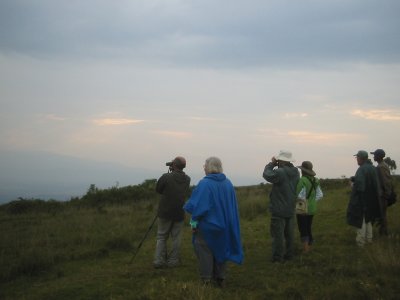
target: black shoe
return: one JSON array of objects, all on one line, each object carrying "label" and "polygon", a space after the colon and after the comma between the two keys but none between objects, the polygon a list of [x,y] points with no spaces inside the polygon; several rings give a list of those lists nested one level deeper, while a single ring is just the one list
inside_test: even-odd
[{"label": "black shoe", "polygon": [[215,281],[215,282],[217,286],[217,287],[222,288],[224,287],[224,279],[220,278],[216,278]]},{"label": "black shoe", "polygon": [[284,260],[289,261],[293,259],[293,255],[285,255],[284,258]]},{"label": "black shoe", "polygon": [[271,259],[271,262],[274,263],[284,263],[284,259],[275,257]]}]

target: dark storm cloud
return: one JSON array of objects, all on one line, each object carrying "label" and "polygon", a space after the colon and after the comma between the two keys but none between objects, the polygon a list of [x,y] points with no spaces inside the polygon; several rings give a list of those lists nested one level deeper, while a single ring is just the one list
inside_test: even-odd
[{"label": "dark storm cloud", "polygon": [[95,58],[110,59],[120,58],[147,63],[166,63],[180,65],[223,66],[227,67],[246,66],[323,64],[356,62],[377,63],[398,63],[400,59],[400,2],[396,0],[382,1],[367,0],[363,1],[310,1],[154,1],[36,1],[4,0],[0,3],[0,53],[16,53],[38,57],[81,59]]}]

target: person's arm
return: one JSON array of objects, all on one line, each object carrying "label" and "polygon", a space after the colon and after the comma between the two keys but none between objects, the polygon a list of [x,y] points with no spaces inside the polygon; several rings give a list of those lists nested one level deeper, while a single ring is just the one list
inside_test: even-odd
[{"label": "person's arm", "polygon": [[274,157],[270,160],[272,161],[266,165],[264,169],[263,176],[263,178],[267,181],[271,183],[277,183],[279,180],[279,175],[277,171],[273,169],[277,166],[277,162],[275,158]]},{"label": "person's arm", "polygon": [[210,208],[210,192],[205,183],[201,182],[200,182],[193,192],[191,196],[184,206],[185,207],[183,207],[185,211],[192,215],[192,219],[196,221],[198,221],[202,217],[206,215]]},{"label": "person's arm", "polygon": [[156,184],[156,192],[162,194],[163,194],[166,184],[167,180],[167,175],[165,174],[163,174],[158,180]]},{"label": "person's arm", "polygon": [[317,190],[316,188],[315,195],[315,200],[318,201],[320,200],[324,197],[324,193],[322,191],[321,186],[318,182]]}]

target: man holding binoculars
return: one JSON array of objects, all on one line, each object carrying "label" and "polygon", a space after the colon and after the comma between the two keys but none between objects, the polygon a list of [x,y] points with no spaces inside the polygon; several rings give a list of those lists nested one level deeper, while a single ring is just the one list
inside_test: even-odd
[{"label": "man holding binoculars", "polygon": [[[186,166],[186,161],[184,157],[179,156],[170,162],[165,163],[169,168],[168,173],[164,173],[158,180],[156,186],[156,191],[162,195],[160,200],[157,214],[158,220],[157,241],[154,261],[153,263],[155,268],[174,267],[180,265],[180,255],[181,233],[184,221],[184,213],[183,206],[189,193],[190,177],[182,171]],[[169,236],[171,236],[172,242],[172,248],[170,253],[167,252],[167,241]]]}]

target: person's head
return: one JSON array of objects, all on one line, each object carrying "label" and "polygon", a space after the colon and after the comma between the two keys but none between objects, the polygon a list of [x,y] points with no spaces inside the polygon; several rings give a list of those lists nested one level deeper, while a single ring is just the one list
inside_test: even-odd
[{"label": "person's head", "polygon": [[382,149],[378,149],[373,152],[370,152],[370,154],[373,154],[374,161],[381,162],[385,156],[386,155],[384,150]]},{"label": "person's head", "polygon": [[222,163],[220,159],[217,157],[210,157],[206,159],[204,166],[204,170],[206,174],[212,174],[219,173],[223,173]]},{"label": "person's head", "polygon": [[278,155],[274,157],[277,162],[278,166],[280,167],[282,166],[289,165],[296,160],[293,159],[292,153],[291,151],[283,150],[282,149]]},{"label": "person's head", "polygon": [[303,161],[301,166],[299,166],[297,167],[301,169],[302,175],[315,176],[316,174],[313,170],[313,164],[309,161]]},{"label": "person's head", "polygon": [[171,163],[167,163],[167,165],[170,164],[170,168],[174,170],[183,170],[186,166],[186,162],[185,158],[181,156],[177,156]]},{"label": "person's head", "polygon": [[358,165],[361,165],[368,161],[368,152],[364,151],[365,150],[361,150],[357,152],[358,153],[353,156],[356,156]]}]

